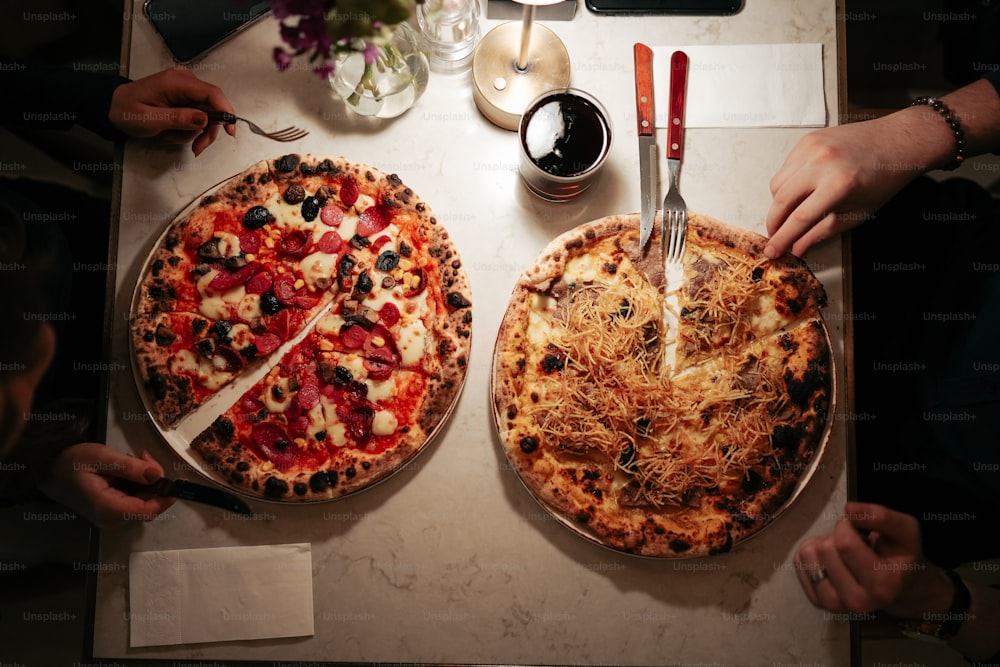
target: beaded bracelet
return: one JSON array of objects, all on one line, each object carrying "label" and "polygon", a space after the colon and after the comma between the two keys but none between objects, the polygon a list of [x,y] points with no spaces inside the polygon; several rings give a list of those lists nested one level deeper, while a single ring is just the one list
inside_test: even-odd
[{"label": "beaded bracelet", "polygon": [[949,107],[939,99],[933,97],[924,96],[914,99],[910,106],[928,105],[934,110],[940,113],[951,129],[955,140],[956,152],[954,159],[951,163],[942,168],[946,170],[953,170],[959,167],[965,159],[966,155],[966,144],[964,131],[962,129],[959,121],[952,113]]}]

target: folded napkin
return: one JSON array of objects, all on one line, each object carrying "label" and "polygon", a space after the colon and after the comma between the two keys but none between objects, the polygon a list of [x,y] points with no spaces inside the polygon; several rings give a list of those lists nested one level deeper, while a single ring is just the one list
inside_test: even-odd
[{"label": "folded napkin", "polygon": [[131,647],[286,637],[309,636],[314,634],[311,549],[309,543],[266,546],[138,552],[131,554],[129,567]]},{"label": "folded napkin", "polygon": [[667,121],[671,54],[677,50],[683,50],[689,57],[689,65],[684,126],[693,128],[778,127],[821,127],[827,124],[821,44],[767,44],[763,45],[702,45],[654,47],[654,81],[655,107],[658,127],[666,127]]}]

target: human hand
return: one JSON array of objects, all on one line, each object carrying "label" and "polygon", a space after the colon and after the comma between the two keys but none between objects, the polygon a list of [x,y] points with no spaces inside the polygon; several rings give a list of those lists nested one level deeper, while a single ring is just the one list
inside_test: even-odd
[{"label": "human hand", "polygon": [[[142,138],[158,137],[170,143],[183,144],[191,142],[194,155],[200,155],[218,136],[220,125],[208,123],[206,110],[235,112],[232,106],[220,88],[201,80],[186,68],[176,67],[119,86],[113,94],[108,118],[117,128],[133,137]],[[225,125],[226,131],[230,136],[236,137],[236,125]]]},{"label": "human hand", "polygon": [[115,477],[143,484],[152,484],[163,476],[163,468],[145,451],[140,459],[118,451],[105,445],[96,443],[82,443],[68,447],[56,457],[47,476],[40,484],[41,489],[51,498],[67,506],[102,529],[111,528],[129,521],[150,521],[175,503],[173,498],[154,497],[145,499],[130,495],[112,486]]},{"label": "human hand", "polygon": [[923,559],[920,528],[915,518],[875,504],[847,502],[844,516],[836,524],[832,533],[807,539],[800,546],[794,560],[797,576],[807,597],[814,606],[836,613],[869,613],[880,609],[900,618],[915,618],[929,611],[945,611],[949,606],[953,592],[951,582],[943,572]]},{"label": "human hand", "polygon": [[927,164],[937,156],[933,142],[917,134],[922,118],[918,109],[908,109],[885,117],[815,131],[803,137],[792,150],[769,184],[773,200],[766,219],[767,230],[771,238],[765,249],[766,256],[774,258],[789,251],[800,257],[814,244],[860,224],[906,185],[925,171]]}]

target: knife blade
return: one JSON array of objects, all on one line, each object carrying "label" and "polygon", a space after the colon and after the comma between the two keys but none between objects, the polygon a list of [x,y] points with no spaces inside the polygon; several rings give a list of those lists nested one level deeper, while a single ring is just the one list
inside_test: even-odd
[{"label": "knife blade", "polygon": [[656,210],[656,197],[658,185],[658,158],[655,134],[655,115],[653,102],[652,49],[641,43],[635,43],[634,48],[637,129],[639,150],[640,179],[641,191],[640,228],[640,248],[645,248],[651,236]]},{"label": "knife blade", "polygon": [[248,516],[252,515],[252,510],[246,502],[232,494],[213,487],[184,480],[172,480],[164,477],[152,484],[142,484],[121,478],[116,478],[111,485],[115,488],[132,495],[139,495],[144,494],[167,497],[172,497],[217,507]]}]

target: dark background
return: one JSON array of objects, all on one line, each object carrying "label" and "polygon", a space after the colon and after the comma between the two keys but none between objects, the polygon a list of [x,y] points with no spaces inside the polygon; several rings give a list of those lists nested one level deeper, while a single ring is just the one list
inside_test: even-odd
[{"label": "dark background", "polygon": [[[897,109],[917,96],[939,94],[976,79],[1000,63],[1000,3],[987,0],[945,1],[848,0],[844,12],[847,48],[846,65],[848,107],[859,114]],[[67,515],[57,506],[35,505],[0,508],[0,563],[26,564],[26,570],[0,571],[0,661],[18,663],[26,667],[74,665],[80,662],[85,633],[85,565],[89,557],[89,530],[85,522]],[[92,223],[98,229],[108,225],[115,147],[83,129],[68,132],[0,131],[0,176],[45,196],[59,191],[61,208],[78,212],[78,226]],[[65,64],[77,63],[103,71],[114,71],[120,55],[122,4],[113,0],[16,0],[0,3],[0,62],[16,62],[30,57]],[[906,664],[965,665],[946,651],[939,653],[913,642],[871,637],[864,642],[864,665],[902,661]],[[968,162],[957,174],[976,180],[995,195],[1000,194],[1000,158],[984,158]],[[90,331],[76,340],[73,357],[98,362],[101,331]],[[102,309],[103,274],[91,271],[80,280],[99,288],[87,290],[87,298],[73,307]],[[44,622],[24,620],[26,612],[63,614],[61,621]],[[55,518],[49,521],[25,520],[25,511],[46,513]],[[47,13],[63,20],[25,20],[27,16]],[[87,386],[95,378],[79,378]],[[95,232],[96,247],[103,241]]]}]

